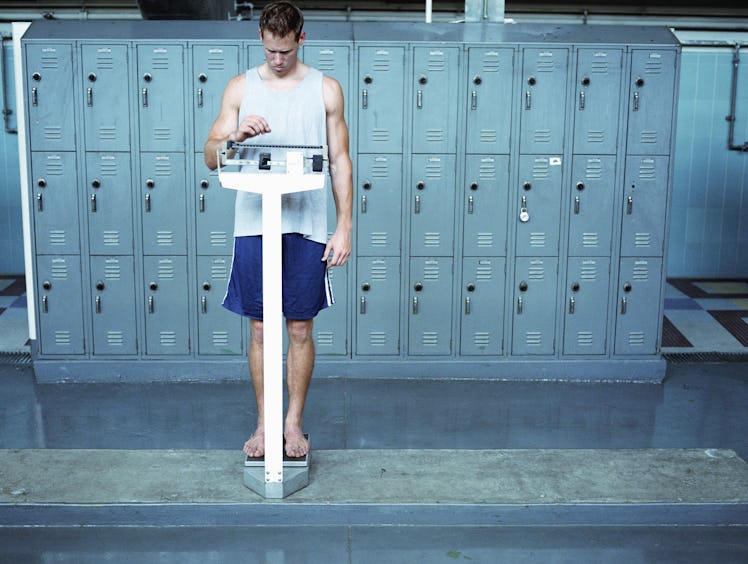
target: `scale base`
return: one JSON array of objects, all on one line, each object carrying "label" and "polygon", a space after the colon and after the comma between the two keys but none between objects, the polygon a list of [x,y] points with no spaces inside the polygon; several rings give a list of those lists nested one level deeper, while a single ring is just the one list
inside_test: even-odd
[{"label": "scale base", "polygon": [[[264,457],[254,458],[247,456],[245,461],[244,476],[244,485],[251,490],[266,499],[282,499],[309,485],[309,467],[311,455],[311,449],[306,456],[298,458],[289,458],[284,451],[283,464],[283,482],[265,482]],[[309,435],[305,433],[304,435],[311,446]]]}]

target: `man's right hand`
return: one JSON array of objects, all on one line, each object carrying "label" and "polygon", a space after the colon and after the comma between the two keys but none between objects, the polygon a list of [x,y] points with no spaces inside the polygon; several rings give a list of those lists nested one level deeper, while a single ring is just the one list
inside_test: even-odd
[{"label": "man's right hand", "polygon": [[229,138],[233,141],[238,142],[242,142],[248,138],[254,137],[265,133],[269,133],[271,130],[266,120],[262,116],[250,115],[244,118],[233,135],[236,139],[231,139],[231,135]]}]

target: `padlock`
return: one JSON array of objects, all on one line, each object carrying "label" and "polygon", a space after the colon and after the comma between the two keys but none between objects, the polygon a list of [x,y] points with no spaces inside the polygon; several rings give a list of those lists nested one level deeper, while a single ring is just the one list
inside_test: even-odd
[{"label": "padlock", "polygon": [[520,211],[519,216],[519,220],[523,223],[529,222],[530,216],[526,208],[522,207]]}]

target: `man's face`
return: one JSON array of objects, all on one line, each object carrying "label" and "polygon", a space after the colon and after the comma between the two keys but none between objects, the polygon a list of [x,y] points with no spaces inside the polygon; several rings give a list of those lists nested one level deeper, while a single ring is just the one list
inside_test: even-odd
[{"label": "man's face", "polygon": [[278,77],[283,77],[289,73],[294,67],[297,61],[297,55],[299,47],[303,44],[305,36],[303,31],[297,42],[294,33],[292,32],[285,36],[279,37],[268,31],[260,33],[265,55],[266,61],[271,71]]}]

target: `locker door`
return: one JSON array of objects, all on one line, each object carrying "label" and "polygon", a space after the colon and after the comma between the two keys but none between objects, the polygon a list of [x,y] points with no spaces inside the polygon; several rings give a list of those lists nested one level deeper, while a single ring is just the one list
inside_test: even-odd
[{"label": "locker door", "polygon": [[617,147],[619,104],[622,73],[622,51],[617,49],[580,49],[578,53],[576,83],[576,95],[574,133],[574,154],[615,154]]},{"label": "locker door", "polygon": [[555,350],[555,314],[556,308],[557,272],[558,262],[556,258],[539,258],[517,257],[515,263],[515,280],[514,289],[512,355],[534,355],[553,354]]},{"label": "locker door", "polygon": [[628,137],[627,154],[656,154],[665,155],[670,153],[672,120],[674,100],[673,95],[674,90],[676,53],[672,51],[642,50],[635,48],[632,52],[632,63],[629,88]]},{"label": "locker door", "polygon": [[229,80],[239,73],[239,50],[238,46],[218,45],[193,45],[192,50],[193,59],[192,80],[194,127],[194,141],[195,151],[201,153],[209,130],[219,112],[223,92]]},{"label": "locker door", "polygon": [[29,119],[29,138],[32,151],[50,151],[75,150],[74,79],[71,45],[26,45],[26,82],[28,90],[27,108]]},{"label": "locker door", "polygon": [[189,353],[189,314],[186,257],[144,256],[144,268],[146,323],[146,355],[168,354],[181,355]]},{"label": "locker door", "polygon": [[452,346],[452,259],[444,257],[432,257],[428,258],[411,258],[409,321],[409,355],[450,355]]},{"label": "locker door", "polygon": [[578,256],[594,256],[609,255],[611,250],[614,196],[616,183],[615,156],[574,156],[572,167],[572,180],[569,233],[569,255]]},{"label": "locker door", "polygon": [[135,308],[134,260],[132,256],[91,256],[91,291],[93,319],[93,355],[132,355],[137,353],[136,317]]},{"label": "locker door", "polygon": [[184,90],[183,48],[179,45],[160,45],[142,44],[137,46],[138,68],[140,142],[142,151],[185,151],[185,122],[184,101],[186,97]]},{"label": "locker door", "polygon": [[622,258],[620,266],[616,320],[615,354],[655,354],[659,347],[659,330],[661,315],[659,304],[662,279],[662,260],[658,258]]},{"label": "locker door", "polygon": [[78,213],[80,204],[77,192],[77,175],[75,159],[75,153],[32,153],[32,181],[34,188],[34,222],[36,249],[37,254],[78,254],[80,250],[79,217]]},{"label": "locker door", "polygon": [[133,250],[133,220],[132,205],[131,162],[130,153],[86,153],[88,226],[90,253],[96,255],[132,254]]},{"label": "locker door", "polygon": [[514,216],[517,230],[516,253],[521,256],[554,255],[558,253],[562,174],[562,161],[560,157],[548,157],[521,155],[520,162],[519,189],[517,199],[517,207]]},{"label": "locker door", "polygon": [[471,47],[469,50],[467,99],[468,103],[466,149],[466,153],[495,153],[508,154],[510,150],[513,80],[514,51],[510,48],[495,49],[497,48]]},{"label": "locker door", "polygon": [[218,172],[209,170],[204,164],[203,153],[195,154],[195,168],[196,174],[193,194],[196,199],[196,246],[198,255],[231,255],[233,251],[233,234],[235,191],[222,188],[218,180]]},{"label": "locker door", "polygon": [[76,256],[37,256],[37,288],[39,320],[39,336],[41,353],[45,355],[73,355],[85,353],[84,338],[81,268],[80,258]]},{"label": "locker door", "polygon": [[240,355],[244,353],[242,329],[242,317],[226,309],[222,305],[231,271],[232,256],[201,256],[197,258],[198,308],[198,353],[202,355]]},{"label": "locker door", "polygon": [[351,63],[350,45],[338,45],[327,43],[321,44],[315,41],[309,41],[304,44],[303,59],[305,63],[321,71],[326,75],[335,79],[340,83],[346,103],[346,121],[350,124],[350,111],[353,104],[349,102]]},{"label": "locker door", "polygon": [[533,154],[563,153],[564,148],[564,132],[566,109],[566,91],[568,68],[568,51],[564,49],[528,49],[523,50],[523,71],[520,146],[520,153]]},{"label": "locker door", "polygon": [[251,42],[247,49],[247,68],[250,69],[260,65],[264,63],[266,59],[265,58],[264,48],[259,40]]},{"label": "locker door", "polygon": [[402,196],[403,191],[402,180],[403,176],[401,155],[358,155],[358,176],[357,199],[358,205],[357,222],[357,237],[358,255],[365,256],[399,255],[401,250]]},{"label": "locker door", "polygon": [[564,354],[603,355],[606,351],[606,347],[609,275],[609,265],[610,261],[608,257],[569,257],[568,262],[566,296],[564,343]]},{"label": "locker door", "polygon": [[128,51],[126,45],[83,45],[81,49],[83,94],[84,103],[83,108],[86,151],[129,151],[131,146],[130,133],[130,119],[128,95],[130,91]]},{"label": "locker door", "polygon": [[395,355],[399,353],[400,343],[400,257],[357,258],[357,279],[356,354],[361,355]]},{"label": "locker door", "polygon": [[404,88],[404,76],[405,52],[403,47],[360,47],[359,52],[358,106],[358,153],[399,153],[403,152]]},{"label": "locker door", "polygon": [[623,221],[621,243],[621,256],[659,256],[663,254],[668,175],[668,156],[646,157],[634,157],[628,156],[626,162],[626,171],[624,185]]},{"label": "locker door", "polygon": [[507,214],[509,187],[509,156],[469,155],[466,158],[466,179],[464,191],[464,225],[463,256],[497,256],[506,254]]},{"label": "locker door", "polygon": [[413,153],[453,153],[456,149],[456,137],[459,61],[457,48],[433,47],[416,47],[414,51],[413,118]]},{"label": "locker door", "polygon": [[461,346],[460,355],[499,355],[503,353],[503,340],[505,277],[505,259],[489,257],[485,258],[467,258],[463,258],[462,288]]},{"label": "locker door", "polygon": [[186,254],[186,207],[185,184],[185,163],[183,154],[172,154],[144,153],[141,157],[141,200],[143,223],[143,254]]},{"label": "locker door", "polygon": [[418,256],[448,256],[453,254],[454,225],[455,155],[412,155],[411,218],[411,233],[410,237],[411,255]]},{"label": "locker door", "polygon": [[315,319],[313,327],[316,351],[318,355],[348,355],[347,341],[348,329],[348,301],[347,297],[348,279],[348,266],[332,268],[327,272],[332,289],[335,302],[333,306],[322,310]]}]

